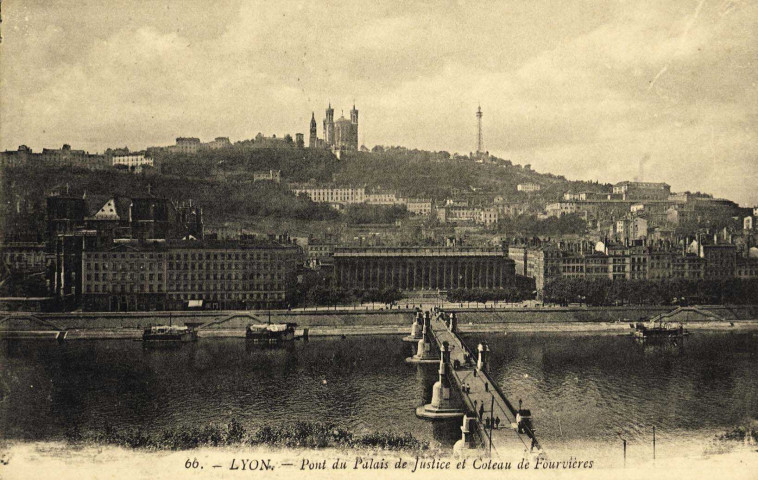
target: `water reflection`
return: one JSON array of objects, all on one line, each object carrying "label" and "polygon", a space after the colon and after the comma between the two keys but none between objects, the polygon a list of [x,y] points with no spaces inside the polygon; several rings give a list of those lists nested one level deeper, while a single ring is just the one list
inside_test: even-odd
[{"label": "water reflection", "polygon": [[581,440],[599,440],[616,441],[620,432],[634,441],[649,436],[654,425],[662,438],[724,430],[758,414],[758,387],[750,370],[758,367],[758,344],[749,333],[693,333],[685,341],[674,344],[638,344],[629,336],[529,334],[512,333],[507,336],[471,335],[466,339],[470,346],[486,338],[492,351],[492,371],[507,395],[515,399],[523,398],[526,406],[532,408],[541,440],[548,443]]},{"label": "water reflection", "polygon": [[[369,431],[411,432],[418,438],[451,446],[460,435],[459,422],[430,422],[415,418],[415,407],[429,402],[433,383],[437,380],[437,365],[409,365],[404,362],[414,345],[402,342],[399,336],[354,336],[346,338],[312,338],[310,342],[292,342],[274,348],[237,339],[204,339],[173,349],[143,349],[141,342],[118,340],[79,340],[60,345],[54,342],[21,340],[2,342],[0,354],[0,429],[5,438],[58,439],[75,424],[83,429],[100,429],[104,424],[158,430],[177,426],[228,422],[235,417],[249,429],[301,421],[332,422],[360,434]],[[491,349],[491,372],[513,403],[523,398],[525,408],[531,408],[541,442],[547,446],[579,441],[617,442],[619,433],[642,442],[656,425],[660,440],[723,430],[758,414],[758,386],[754,380],[758,361],[758,343],[753,333],[694,333],[678,345],[637,344],[627,336],[509,333],[469,335],[466,339],[470,347],[486,339]]]}]

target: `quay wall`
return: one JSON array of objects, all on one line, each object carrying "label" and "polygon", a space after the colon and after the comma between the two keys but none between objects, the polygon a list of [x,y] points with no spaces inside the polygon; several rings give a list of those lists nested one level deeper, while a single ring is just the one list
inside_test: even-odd
[{"label": "quay wall", "polygon": [[[553,308],[525,309],[521,311],[514,311],[502,312],[498,311],[478,312],[459,309],[459,323],[523,323],[610,322],[620,322],[625,323],[643,321],[657,315],[674,311],[673,307],[651,306],[633,306],[626,307],[565,308],[561,309]],[[758,320],[758,305],[749,306],[698,306],[693,308],[710,313],[726,321]],[[671,320],[686,322],[714,321],[694,312],[683,312]]]},{"label": "quay wall", "polygon": [[[137,312],[119,313],[101,312],[32,314],[37,318],[41,319],[62,329],[94,330],[135,329],[151,325],[172,323],[176,325],[210,323],[202,329],[207,330],[215,329],[222,330],[244,329],[250,323],[266,323],[269,319],[269,313],[260,311],[210,311],[206,312]],[[673,311],[672,307],[626,306],[622,307],[553,307],[494,309],[452,308],[446,310],[457,312],[460,325],[512,324],[617,323],[635,322],[663,313]],[[271,323],[294,322],[300,327],[378,327],[409,326],[413,311],[404,309],[356,311],[350,309],[332,311],[271,311],[270,318]],[[748,306],[706,306],[698,308],[712,313],[725,321],[758,320],[758,305]],[[16,312],[12,321],[16,328],[23,328],[22,323],[31,323]],[[689,322],[714,321],[693,316],[674,319]],[[2,328],[15,328],[6,321]]]}]

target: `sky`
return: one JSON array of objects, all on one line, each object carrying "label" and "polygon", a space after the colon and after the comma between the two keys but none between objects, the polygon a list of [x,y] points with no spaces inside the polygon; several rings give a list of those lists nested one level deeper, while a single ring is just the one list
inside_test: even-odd
[{"label": "sky", "polygon": [[59,147],[64,143],[93,152],[126,145],[132,150],[173,143],[177,136],[195,136],[207,141],[222,135],[237,141],[263,134],[308,133],[311,111],[316,113],[320,136],[324,109],[330,101],[338,117],[355,103],[360,112],[359,141],[370,147],[376,144],[465,153],[476,150],[476,107],[482,107],[484,146],[493,155],[572,179],[618,182],[623,180],[666,181],[674,191],[704,191],[752,207],[758,200],[758,3],[746,0],[701,0],[445,1],[299,1],[175,0],[4,0],[0,57],[0,149]]}]

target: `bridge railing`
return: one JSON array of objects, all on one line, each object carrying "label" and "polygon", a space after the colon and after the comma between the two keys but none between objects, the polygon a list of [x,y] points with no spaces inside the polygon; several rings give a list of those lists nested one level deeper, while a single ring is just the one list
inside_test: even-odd
[{"label": "bridge railing", "polygon": [[[506,395],[498,384],[494,382],[488,373],[484,372],[478,373],[485,378],[500,397],[508,410],[507,412],[503,409],[498,402],[493,402],[497,409],[503,413],[505,419],[510,422],[510,417],[515,420],[518,410],[511,404]],[[527,436],[532,442],[532,446],[527,446],[520,434],[518,436],[526,449],[534,448],[541,449],[541,447],[532,428],[527,425],[523,425],[522,428]],[[454,334],[457,338],[462,348],[467,352],[470,359],[476,361],[477,357],[469,347],[458,334]],[[491,432],[488,438],[491,444]],[[493,411],[493,418],[497,415]]]}]

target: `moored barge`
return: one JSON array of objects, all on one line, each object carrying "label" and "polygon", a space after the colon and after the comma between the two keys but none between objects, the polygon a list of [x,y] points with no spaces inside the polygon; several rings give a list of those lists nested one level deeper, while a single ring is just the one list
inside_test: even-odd
[{"label": "moored barge", "polygon": [[145,327],[142,338],[144,342],[151,343],[158,343],[162,342],[179,343],[191,342],[197,340],[197,334],[196,330],[186,326],[161,325]]},{"label": "moored barge", "polygon": [[287,341],[291,341],[295,339],[295,331],[296,323],[280,323],[272,324],[251,324],[246,327],[246,338],[251,341],[258,343],[279,343]]},{"label": "moored barge", "polygon": [[684,329],[683,324],[679,322],[665,322],[658,320],[659,321],[639,322],[634,325],[634,330],[633,334],[635,338],[641,339],[664,338],[677,338],[685,336],[687,333]]}]

